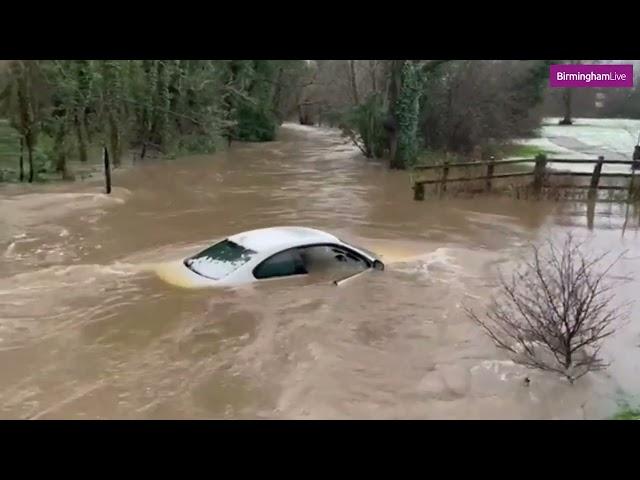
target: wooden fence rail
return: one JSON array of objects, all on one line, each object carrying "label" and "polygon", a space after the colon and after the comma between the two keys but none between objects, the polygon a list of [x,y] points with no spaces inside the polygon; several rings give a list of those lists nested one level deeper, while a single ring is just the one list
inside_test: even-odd
[{"label": "wooden fence rail", "polygon": [[[460,167],[490,165],[504,165],[530,163],[535,163],[538,157],[534,158],[522,158],[493,161],[482,161],[470,162],[450,163],[449,167]],[[573,164],[597,164],[599,159],[592,160],[588,159],[575,159],[547,158],[545,157],[548,163]],[[438,169],[442,168],[444,164],[440,164],[436,165],[419,165],[414,167],[413,170],[420,171]],[[608,164],[627,165],[631,165],[639,162],[631,160],[605,160],[604,163]]]},{"label": "wooden fence rail", "polygon": [[[630,196],[634,188],[635,170],[639,163],[631,160],[606,160],[601,156],[594,160],[548,158],[544,155],[538,155],[534,159],[524,158],[497,161],[493,160],[476,162],[444,163],[439,165],[417,166],[413,168],[412,180],[415,200],[424,200],[425,185],[440,185],[440,192],[445,192],[447,183],[485,180],[485,191],[491,191],[494,179],[514,178],[532,176],[531,187],[534,193],[539,195],[543,188],[550,186],[544,181],[551,176],[591,177],[590,185],[554,185],[555,188],[568,189],[589,189],[588,199],[597,199],[597,190],[628,190]],[[548,163],[557,164],[594,164],[593,172],[576,172],[552,170],[548,168]],[[465,169],[486,166],[485,175],[469,177],[449,177],[451,169]],[[533,170],[524,172],[494,173],[496,166],[523,164],[534,163]],[[604,164],[623,165],[629,165],[633,168],[630,173],[602,173],[602,168]],[[600,184],[600,178],[630,178],[629,186],[605,185]],[[430,170],[441,170],[440,178],[432,179],[415,179],[413,174]]]}]

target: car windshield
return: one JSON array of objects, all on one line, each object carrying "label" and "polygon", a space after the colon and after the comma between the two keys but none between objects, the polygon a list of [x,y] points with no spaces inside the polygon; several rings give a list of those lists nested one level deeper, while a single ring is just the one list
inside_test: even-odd
[{"label": "car windshield", "polygon": [[185,260],[185,265],[194,272],[198,274],[211,279],[218,280],[228,275],[250,261],[256,252],[245,248],[229,240],[224,240]]}]

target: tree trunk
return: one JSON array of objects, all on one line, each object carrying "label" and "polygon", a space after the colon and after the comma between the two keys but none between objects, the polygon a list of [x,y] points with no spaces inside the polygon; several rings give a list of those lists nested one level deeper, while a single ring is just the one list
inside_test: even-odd
[{"label": "tree trunk", "polygon": [[563,96],[565,111],[564,118],[558,123],[561,125],[572,125],[572,88],[568,88],[563,92]]},{"label": "tree trunk", "polygon": [[[223,118],[232,123],[235,104],[230,93],[226,93],[222,102],[223,106]],[[229,65],[229,76],[226,83],[228,85],[234,86],[238,72],[238,65],[232,60]],[[230,126],[226,128],[225,136],[227,139],[229,147],[235,135],[236,126]]]},{"label": "tree trunk", "polygon": [[283,114],[280,107],[282,94],[283,71],[283,67],[279,67],[276,82],[273,94],[273,102],[272,102],[275,113],[279,123],[281,124],[283,120]]},{"label": "tree trunk", "polygon": [[312,125],[314,124],[312,116],[310,112],[310,107],[307,108],[307,106],[312,104],[307,103],[303,104],[298,104],[298,113],[299,123],[302,125]]},{"label": "tree trunk", "polygon": [[67,163],[67,150],[65,142],[67,131],[67,124],[63,119],[57,129],[54,147],[56,167],[56,172],[60,173],[63,180],[73,180],[74,176],[69,171]]},{"label": "tree trunk", "polygon": [[78,142],[78,154],[80,162],[87,162],[88,156],[89,130],[87,127],[87,109],[92,87],[92,62],[88,60],[78,60],[74,62],[76,78],[75,93],[74,124]]},{"label": "tree trunk", "polygon": [[[169,89],[170,93],[170,99],[169,110],[172,112],[181,112],[182,97],[183,71],[183,61],[179,60],[174,60],[172,64],[174,68],[171,76],[170,87]],[[179,133],[182,133],[182,124],[178,119],[173,122],[176,126]]]},{"label": "tree trunk", "polygon": [[28,132],[25,138],[27,146],[28,157],[29,169],[29,177],[28,182],[31,183],[33,182],[35,174],[33,162],[33,141],[32,136],[30,132]]},{"label": "tree trunk", "polygon": [[20,61],[20,75],[18,79],[18,89],[19,121],[20,129],[25,140],[28,152],[28,159],[30,168],[29,179],[29,183],[33,182],[35,174],[33,163],[33,151],[36,139],[36,132],[34,131],[35,121],[34,103],[32,99],[33,94],[30,74],[30,63],[26,62]]},{"label": "tree trunk", "polygon": [[24,163],[23,159],[24,143],[24,137],[20,137],[20,148],[19,169],[19,178],[20,182],[24,182]]},{"label": "tree trunk", "polygon": [[[157,144],[163,146],[168,142],[169,110],[171,106],[170,100],[169,83],[170,78],[169,67],[169,62],[161,61],[157,61],[157,85],[156,99],[154,114],[154,126],[155,140]],[[118,165],[114,156],[114,165]]]},{"label": "tree trunk", "polygon": [[115,168],[116,167],[120,166],[121,145],[120,144],[120,134],[117,123],[114,116],[112,111],[109,111],[110,142],[112,162]]},{"label": "tree trunk", "polygon": [[369,62],[369,66],[371,78],[371,83],[372,93],[375,94],[377,93],[376,69],[377,64],[377,60],[370,60]]},{"label": "tree trunk", "polygon": [[372,99],[372,104],[371,108],[368,113],[369,115],[368,121],[369,136],[368,140],[365,144],[365,155],[367,158],[371,158],[375,156],[374,150],[378,140],[375,133],[375,123],[376,105]]},{"label": "tree trunk", "polygon": [[[152,128],[151,106],[153,102],[153,88],[151,84],[154,77],[152,61],[148,60],[142,60],[142,69],[144,73],[145,83],[145,105],[142,105],[140,111],[140,122],[142,126],[142,132],[141,137],[144,139],[150,139]],[[154,82],[153,86],[155,86]]]},{"label": "tree trunk", "polygon": [[61,173],[63,178],[66,176],[66,154],[64,144],[65,128],[64,121],[61,121],[57,129],[54,141],[55,162],[56,168],[56,173]]},{"label": "tree trunk", "polygon": [[86,109],[82,114],[83,122],[82,127],[85,134],[87,145],[88,145],[92,144],[95,132],[95,130],[91,128],[89,128],[88,123],[87,115],[86,114]]},{"label": "tree trunk", "polygon": [[85,122],[83,109],[81,108],[76,114],[74,123],[75,123],[78,144],[78,148],[79,160],[82,162],[88,162],[88,148],[87,135],[85,127]]},{"label": "tree trunk", "polygon": [[396,127],[396,145],[395,154],[391,159],[391,168],[401,169],[405,169],[415,163],[418,151],[417,130],[419,118],[419,102],[421,94],[421,90],[420,73],[416,65],[409,61],[403,61],[400,73],[400,80],[395,109]]},{"label": "tree trunk", "polygon": [[105,177],[105,189],[107,194],[110,194],[112,189],[111,184],[111,174],[109,154],[107,148],[103,146],[103,157]]},{"label": "tree trunk", "polygon": [[103,76],[104,91],[104,109],[107,123],[103,125],[101,130],[103,141],[108,137],[108,142],[111,149],[111,157],[114,167],[119,166],[121,157],[121,138],[120,127],[118,123],[122,117],[121,96],[123,92],[121,73],[118,62],[108,60],[103,62],[102,72]]},{"label": "tree trunk", "polygon": [[565,355],[564,368],[567,370],[571,367],[572,363],[572,355],[570,349],[570,345],[565,347],[566,349]]},{"label": "tree trunk", "polygon": [[389,121],[392,125],[392,128],[388,129],[389,156],[391,168],[395,168],[395,161],[397,149],[398,134],[397,127],[396,105],[398,97],[398,93],[400,88],[400,75],[403,63],[403,60],[392,60],[390,66],[390,76],[386,99]]},{"label": "tree trunk", "polygon": [[358,106],[360,104],[358,90],[357,85],[357,81],[355,65],[355,60],[349,60],[349,76],[354,104],[354,105]]}]

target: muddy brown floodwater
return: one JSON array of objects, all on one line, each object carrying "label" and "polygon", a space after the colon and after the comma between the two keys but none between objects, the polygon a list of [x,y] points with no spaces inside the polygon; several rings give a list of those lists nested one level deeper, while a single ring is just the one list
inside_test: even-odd
[{"label": "muddy brown floodwater", "polygon": [[[495,285],[497,266],[509,266],[521,256],[526,244],[570,231],[588,238],[593,248],[627,252],[615,273],[624,277],[640,271],[640,247],[637,218],[626,218],[624,206],[598,205],[593,231],[588,229],[584,206],[577,204],[539,203],[493,198],[412,201],[408,175],[363,158],[334,131],[285,124],[275,143],[234,145],[229,152],[144,165],[114,173],[114,194],[102,195],[101,179],[80,183],[29,186],[7,185],[0,187],[0,418],[359,418],[363,419],[414,418],[602,418],[611,414],[620,395],[639,394],[640,324],[637,305],[630,323],[606,343],[603,352],[612,365],[606,372],[588,375],[572,386],[552,375],[528,371],[509,362],[464,315],[462,305],[482,306]],[[303,225],[324,229],[385,255],[388,265],[385,272],[362,276],[343,285],[279,282],[228,290],[186,290],[167,285],[149,271],[148,264],[181,258],[226,234],[273,225]],[[638,279],[619,290],[620,300],[632,299],[640,289]]]}]

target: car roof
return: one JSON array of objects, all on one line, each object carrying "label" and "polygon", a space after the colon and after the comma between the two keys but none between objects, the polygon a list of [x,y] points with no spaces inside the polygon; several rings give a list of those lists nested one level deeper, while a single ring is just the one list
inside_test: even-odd
[{"label": "car roof", "polygon": [[339,239],[332,235],[322,231],[306,227],[286,226],[280,227],[272,227],[252,230],[236,234],[227,238],[231,241],[248,249],[258,252],[267,252],[282,248],[282,249],[299,246],[320,243],[340,243]]}]

